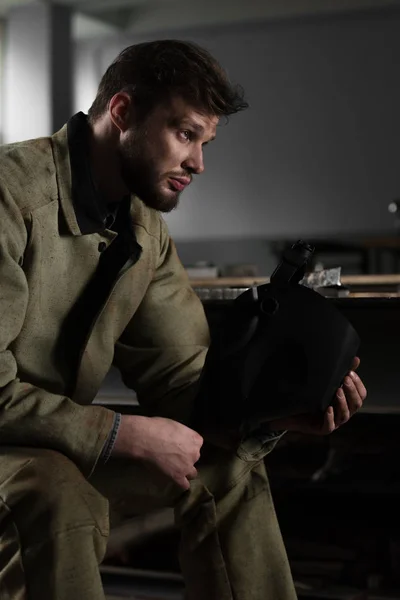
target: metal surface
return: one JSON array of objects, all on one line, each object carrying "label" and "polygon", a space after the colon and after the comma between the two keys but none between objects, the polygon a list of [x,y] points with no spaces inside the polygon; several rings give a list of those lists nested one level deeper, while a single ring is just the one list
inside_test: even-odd
[{"label": "metal surface", "polygon": [[313,289],[322,287],[335,286],[341,286],[341,267],[335,267],[337,268],[325,269],[313,272],[308,274],[302,279],[300,283],[305,286]]}]

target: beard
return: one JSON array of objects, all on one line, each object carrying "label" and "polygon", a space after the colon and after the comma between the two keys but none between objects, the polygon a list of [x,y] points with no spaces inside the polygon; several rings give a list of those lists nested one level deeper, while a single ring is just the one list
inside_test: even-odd
[{"label": "beard", "polygon": [[167,178],[167,173],[162,176],[157,167],[158,160],[153,156],[145,137],[145,133],[136,128],[135,134],[129,137],[124,144],[119,147],[119,155],[122,179],[128,190],[133,194],[139,197],[145,205],[158,211],[166,213],[170,212],[178,206],[180,193],[173,189],[168,189]]}]

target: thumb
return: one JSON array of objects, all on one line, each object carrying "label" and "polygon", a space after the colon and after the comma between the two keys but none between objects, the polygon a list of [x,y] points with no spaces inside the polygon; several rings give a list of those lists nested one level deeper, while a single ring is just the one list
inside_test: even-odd
[{"label": "thumb", "polygon": [[351,368],[352,370],[356,370],[358,367],[360,363],[360,358],[358,357],[354,357]]}]

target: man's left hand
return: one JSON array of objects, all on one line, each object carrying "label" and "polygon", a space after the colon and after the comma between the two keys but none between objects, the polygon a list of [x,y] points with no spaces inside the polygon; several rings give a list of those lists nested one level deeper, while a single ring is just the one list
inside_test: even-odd
[{"label": "man's left hand", "polygon": [[321,435],[326,435],[331,433],[350,419],[356,411],[361,408],[367,395],[366,389],[361,379],[355,372],[360,363],[360,359],[355,357],[351,369],[345,378],[343,384],[337,391],[333,405],[329,406],[323,415],[314,415],[304,414],[276,420],[270,423],[271,430],[275,431],[280,430],[295,431],[308,434]]}]

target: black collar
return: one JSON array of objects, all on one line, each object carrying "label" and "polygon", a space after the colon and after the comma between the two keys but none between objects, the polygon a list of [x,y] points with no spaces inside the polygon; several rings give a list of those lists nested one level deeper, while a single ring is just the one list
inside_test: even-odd
[{"label": "black collar", "polygon": [[103,231],[107,228],[111,228],[115,220],[119,204],[107,205],[102,197],[95,187],[92,177],[89,160],[89,127],[85,113],[79,112],[70,119],[67,124],[67,130],[72,182],[72,200],[78,224],[82,234],[87,234]]}]

